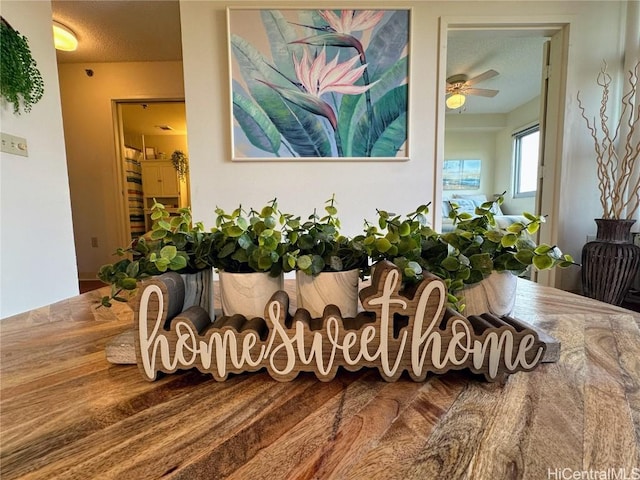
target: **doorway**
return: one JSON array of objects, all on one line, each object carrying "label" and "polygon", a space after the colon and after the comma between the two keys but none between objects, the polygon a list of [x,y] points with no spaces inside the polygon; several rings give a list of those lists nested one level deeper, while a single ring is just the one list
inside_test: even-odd
[{"label": "doorway", "polygon": [[150,216],[152,204],[156,201],[163,204],[170,213],[176,213],[178,209],[188,206],[190,202],[186,117],[184,101],[160,101],[120,100],[115,102],[116,139],[118,155],[116,159],[122,194],[122,220],[123,244],[128,244],[151,229],[153,223]]},{"label": "doorway", "polygon": [[[525,211],[547,215],[548,224],[541,230],[541,241],[552,244],[557,232],[557,190],[559,183],[559,164],[562,136],[554,132],[561,132],[562,118],[559,102],[547,101],[547,96],[558,99],[564,91],[567,47],[565,27],[561,25],[478,25],[477,20],[448,22],[445,18],[441,24],[440,91],[445,92],[448,78],[462,74],[470,78],[478,77],[485,79],[472,87],[499,91],[496,96],[469,96],[464,106],[452,109],[445,106],[444,95],[439,99],[439,119],[436,177],[437,190],[434,201],[438,204],[445,198],[468,195],[477,198],[484,195],[489,200],[506,190],[504,213],[515,215]],[[515,191],[516,167],[514,152],[516,136],[535,127],[540,129],[539,157],[538,186],[535,192],[519,196]],[[478,190],[455,192],[444,190],[444,160],[480,160],[481,168]],[[548,81],[545,59],[551,57],[559,66],[553,70],[556,75],[554,82]],[[537,279],[541,283],[552,286],[555,279],[548,274]],[[545,58],[544,52],[551,39],[552,53]],[[490,70],[495,70],[499,75],[483,75]],[[444,221],[440,228],[447,228]]]}]

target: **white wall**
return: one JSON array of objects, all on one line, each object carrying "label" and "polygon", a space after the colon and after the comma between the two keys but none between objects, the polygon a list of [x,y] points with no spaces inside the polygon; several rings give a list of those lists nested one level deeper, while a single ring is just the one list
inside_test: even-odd
[{"label": "white wall", "polygon": [[506,114],[471,114],[467,115],[447,114],[445,121],[444,154],[444,159],[478,159],[482,160],[481,169],[480,189],[476,190],[453,191],[443,190],[443,197],[449,197],[455,194],[485,194],[489,200],[494,194],[502,192],[500,184],[496,184],[494,180],[496,165],[496,133],[505,126]]},{"label": "white wall", "polygon": [[[117,247],[126,246],[126,239],[121,228],[124,223],[121,213],[122,192],[115,188],[118,177],[117,173],[116,148],[112,101],[128,99],[180,99],[184,97],[181,62],[136,62],[128,63],[60,64],[60,86],[65,139],[67,151],[79,276],[86,279],[94,278],[101,265],[115,260],[113,253]],[[98,248],[92,247],[91,237],[98,238]],[[93,77],[86,76],[85,69],[93,69]]]},{"label": "white wall", "polygon": [[539,118],[540,99],[537,97],[507,114],[505,127],[496,133],[496,165],[494,178],[496,189],[502,191],[507,190],[504,212],[508,214],[520,214],[524,212],[535,213],[535,197],[514,198],[514,179],[513,138],[514,133],[537,122]]},{"label": "white wall", "polygon": [[4,153],[0,153],[0,217],[1,221],[0,248],[0,319],[72,296],[78,293],[71,213],[56,61],[51,32],[51,7],[49,2],[18,2],[2,0],[2,15],[13,27],[28,38],[29,46],[44,81],[44,96],[29,112],[14,116],[12,106],[3,103],[0,110],[2,132],[26,138],[29,152],[28,158]]},{"label": "white wall", "polygon": [[[425,88],[417,81],[410,89],[410,100],[415,109],[411,113],[410,161],[379,162],[334,161],[260,162],[231,162],[229,82],[226,17],[225,6],[249,5],[245,2],[183,2],[181,8],[186,103],[192,184],[191,193],[194,216],[210,225],[213,220],[212,212],[216,205],[226,209],[233,209],[238,205],[258,207],[277,196],[281,208],[296,214],[309,215],[315,207],[321,208],[326,200],[335,192],[345,234],[361,233],[364,218],[375,219],[375,208],[381,208],[400,213],[408,213],[420,204],[432,201],[434,191],[434,145],[435,117],[430,114],[436,107],[436,102],[429,88]],[[437,49],[423,47],[437,43],[437,18],[421,8],[413,18],[413,47],[420,51],[419,60],[411,66],[413,78],[424,78],[427,83],[433,77],[437,63]],[[300,7],[302,2],[280,2],[278,6]]]},{"label": "white wall", "polygon": [[[412,41],[410,134],[410,161],[405,163],[347,162],[231,163],[228,53],[225,7],[249,7],[261,4],[237,0],[192,2],[182,0],[181,5],[185,89],[192,177],[192,200],[195,217],[208,220],[215,204],[230,209],[239,203],[259,205],[276,196],[285,209],[301,212],[320,205],[333,191],[337,194],[345,226],[351,231],[360,230],[362,217],[373,215],[376,206],[400,212],[408,211],[417,204],[435,198],[435,161],[438,145],[436,132],[438,93],[439,38],[438,25],[440,17],[476,19],[480,22],[511,23],[518,22],[570,24],[570,39],[564,118],[563,166],[561,184],[559,246],[578,258],[588,232],[593,232],[593,219],[601,214],[596,194],[596,178],[591,145],[575,104],[575,94],[582,89],[590,107],[598,109],[597,89],[593,80],[603,58],[608,60],[612,72],[616,71],[622,66],[626,3],[611,1],[569,2],[485,2],[371,1],[365,3],[368,8],[412,7]],[[580,270],[575,269],[565,277],[564,271],[558,275],[558,286],[575,289]],[[317,7],[317,2],[279,2],[280,7]]]}]

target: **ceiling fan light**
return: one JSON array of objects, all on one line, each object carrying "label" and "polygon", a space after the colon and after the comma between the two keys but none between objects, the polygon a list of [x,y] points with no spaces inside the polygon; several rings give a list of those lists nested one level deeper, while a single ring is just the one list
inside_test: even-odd
[{"label": "ceiling fan light", "polygon": [[450,96],[446,99],[446,106],[450,109],[456,109],[460,108],[465,104],[466,98],[465,96],[459,93],[457,93]]},{"label": "ceiling fan light", "polygon": [[53,26],[54,44],[56,49],[63,51],[75,51],[78,46],[78,41],[74,33],[70,29],[63,25],[53,20]]}]

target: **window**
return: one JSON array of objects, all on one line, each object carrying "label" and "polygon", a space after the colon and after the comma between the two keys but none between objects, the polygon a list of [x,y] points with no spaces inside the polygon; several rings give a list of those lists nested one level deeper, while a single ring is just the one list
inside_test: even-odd
[{"label": "window", "polygon": [[538,176],[537,172],[538,168],[539,146],[539,125],[535,125],[514,134],[514,148],[515,168],[514,191],[516,197],[535,196],[537,188]]}]

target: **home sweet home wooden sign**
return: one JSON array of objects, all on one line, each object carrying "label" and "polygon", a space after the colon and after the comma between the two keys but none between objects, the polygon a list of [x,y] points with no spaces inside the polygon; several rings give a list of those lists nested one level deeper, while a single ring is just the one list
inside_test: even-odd
[{"label": "home sweet home wooden sign", "polygon": [[368,367],[375,367],[386,381],[396,381],[405,370],[414,381],[423,381],[429,372],[442,373],[451,370],[468,369],[492,381],[507,373],[532,370],[542,361],[546,346],[534,331],[513,320],[486,315],[466,318],[445,307],[446,289],[443,281],[430,274],[410,291],[400,292],[401,274],[397,267],[387,261],[377,264],[371,286],[360,291],[360,299],[365,311],[352,318],[342,318],[338,307],[328,305],[321,319],[313,319],[305,309],[298,309],[292,317],[288,314],[289,298],[285,292],[277,292],[266,306],[264,318],[247,319],[239,315],[219,318],[212,324],[205,309],[195,306],[181,312],[184,292],[179,274],[166,274],[147,282],[135,306],[135,335],[136,361],[143,376],[152,382],[159,372],[170,373],[194,367],[222,382],[231,373],[251,372],[265,368],[275,380],[290,381],[302,371],[313,372],[322,381],[332,381],[340,367],[353,371]]}]

